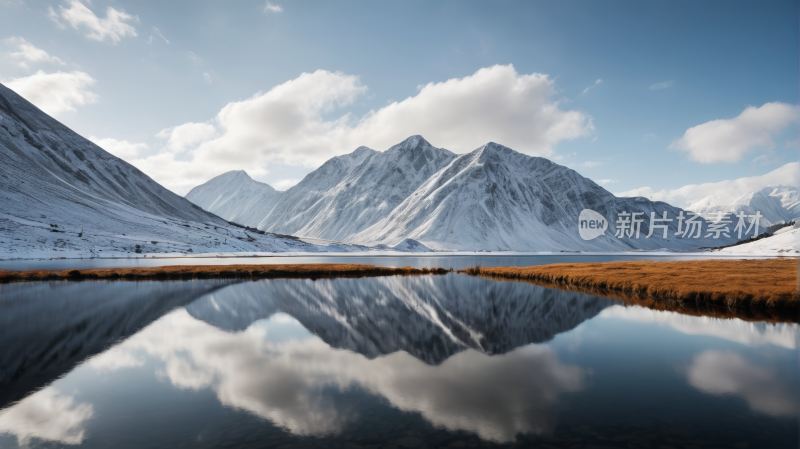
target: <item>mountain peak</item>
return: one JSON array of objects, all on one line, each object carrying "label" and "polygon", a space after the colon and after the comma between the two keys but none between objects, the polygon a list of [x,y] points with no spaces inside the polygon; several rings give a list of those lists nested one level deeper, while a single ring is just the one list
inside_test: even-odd
[{"label": "mountain peak", "polygon": [[244,170],[232,170],[220,175],[218,176],[220,177],[230,177],[252,179]]},{"label": "mountain peak", "polygon": [[493,142],[489,142],[473,152],[478,160],[484,160],[488,158],[495,158],[508,155],[527,156],[503,145]]},{"label": "mountain peak", "polygon": [[412,135],[400,143],[393,146],[389,148],[388,152],[399,151],[406,151],[415,149],[419,148],[423,148],[434,147],[420,135]]}]

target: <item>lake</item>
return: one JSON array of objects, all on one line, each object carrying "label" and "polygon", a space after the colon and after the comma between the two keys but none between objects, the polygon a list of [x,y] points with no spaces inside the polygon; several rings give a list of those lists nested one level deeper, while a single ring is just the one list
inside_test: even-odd
[{"label": "lake", "polygon": [[146,267],[176,265],[276,264],[307,264],[318,263],[363,264],[397,267],[410,266],[416,268],[442,268],[460,270],[479,265],[485,267],[512,266],[528,266],[557,263],[628,261],[640,260],[657,261],[705,260],[710,259],[768,259],[776,256],[752,256],[699,252],[670,253],[642,252],[598,253],[526,253],[498,252],[481,254],[472,253],[458,254],[417,253],[408,255],[398,254],[385,255],[373,254],[332,254],[320,253],[305,255],[277,255],[254,257],[233,256],[161,257],[106,258],[78,259],[40,259],[0,260],[0,270],[52,270]]},{"label": "lake", "polygon": [[31,447],[142,448],[158,447],[229,448],[460,448],[495,447],[594,448],[791,448],[798,446],[798,325],[700,317],[630,306],[601,297],[452,273],[440,276],[335,279],[47,282],[0,284],[0,448]]}]

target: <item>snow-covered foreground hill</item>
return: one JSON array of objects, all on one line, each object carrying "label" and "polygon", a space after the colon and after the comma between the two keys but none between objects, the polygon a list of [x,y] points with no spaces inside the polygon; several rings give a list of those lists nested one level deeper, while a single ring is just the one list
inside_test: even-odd
[{"label": "snow-covered foreground hill", "polygon": [[253,233],[234,226],[166,189],[134,167],[104,150],[61,124],[6,87],[0,85],[0,212],[0,258],[128,256],[154,253],[332,251],[366,250],[366,248],[321,241],[308,243],[298,239]]},{"label": "snow-covered foreground hill", "polygon": [[779,223],[788,223],[800,218],[800,192],[796,187],[788,186],[770,186],[757,191],[746,193],[730,203],[721,202],[713,195],[702,199],[690,205],[687,209],[698,213],[711,220],[715,220],[719,212],[736,214],[742,211],[748,215],[753,215],[757,212],[761,213],[760,225],[766,227]]},{"label": "snow-covered foreground hill", "polygon": [[796,256],[800,255],[800,226],[796,225],[792,227],[787,227],[777,231],[774,235],[755,241],[721,249],[715,252],[722,254],[761,255]]}]

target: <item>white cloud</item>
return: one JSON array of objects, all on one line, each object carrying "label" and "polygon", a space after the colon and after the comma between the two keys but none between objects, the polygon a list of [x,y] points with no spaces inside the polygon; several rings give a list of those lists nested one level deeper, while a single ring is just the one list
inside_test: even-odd
[{"label": "white cloud", "polygon": [[216,136],[216,129],[213,125],[206,123],[190,123],[192,122],[162,130],[155,136],[167,140],[166,149],[172,153],[181,153],[194,148],[200,143],[211,139]]},{"label": "white cloud", "polygon": [[169,40],[167,40],[157,27],[154,26],[153,28],[157,35],[163,39],[167,44],[169,44]]},{"label": "white cloud", "polygon": [[[139,22],[139,18],[110,7],[106,11],[106,18],[101,19],[79,1],[71,0],[69,10],[60,5],[60,18],[68,23],[77,30],[83,28],[86,32],[87,37],[99,41],[109,40],[115,44],[124,37],[129,36],[133,37],[137,36],[135,28],[127,22]],[[59,15],[50,7],[48,11],[49,17],[60,24]]]},{"label": "white cloud", "polygon": [[90,135],[89,140],[115,156],[127,161],[140,157],[144,151],[145,152],[149,149],[148,145],[144,143],[133,143],[123,140],[122,141],[111,138],[100,138]]},{"label": "white cloud", "polygon": [[203,76],[204,82],[207,84],[212,84],[212,79],[209,73],[205,72],[204,71]]},{"label": "white cloud", "polygon": [[285,179],[274,182],[269,184],[276,190],[283,191],[287,190],[295,185],[301,181],[300,179]]},{"label": "white cloud", "polygon": [[769,150],[773,149],[776,145],[772,136],[780,132],[789,125],[800,121],[800,106],[775,102],[765,104],[760,107],[749,106],[737,117],[730,119],[713,120],[688,129],[682,137],[674,142],[670,148],[688,152],[690,159],[703,163],[724,162],[728,163],[740,161],[745,154],[759,148]]},{"label": "white cloud", "polygon": [[54,9],[50,6],[49,8],[48,6],[48,12],[47,16],[56,24],[57,28],[61,29],[65,29],[65,25],[60,21],[59,16]]},{"label": "white cloud", "polygon": [[670,190],[666,189],[656,192],[651,187],[643,187],[615,194],[621,197],[643,196],[654,201],[664,201],[679,207],[685,207],[711,196],[715,196],[715,201],[719,204],[729,204],[741,195],[771,186],[783,185],[800,187],[800,163],[792,162],[763,175],[723,181],[714,183],[694,184],[687,185],[677,189]]},{"label": "white cloud", "polygon": [[597,180],[597,183],[601,185],[605,185],[619,182],[618,180],[610,179],[599,179],[601,180]]},{"label": "white cloud", "polygon": [[653,140],[651,139],[655,139],[658,137],[654,134],[652,133],[648,133],[644,135],[643,140],[644,141]]},{"label": "white cloud", "polygon": [[[216,128],[218,136],[203,142],[190,154],[195,173],[209,173],[210,177],[228,170],[246,167],[257,177],[264,174],[263,167],[270,162],[297,166],[315,167],[331,157],[350,152],[362,145],[382,151],[414,134],[421,134],[433,144],[462,154],[490,141],[496,141],[529,155],[550,156],[557,142],[589,135],[594,128],[590,116],[581,111],[561,109],[559,103],[551,99],[556,93],[554,82],[545,74],[520,75],[511,65],[484,68],[469,76],[422,86],[416,95],[356,118],[347,113],[329,118],[340,108],[350,105],[367,90],[355,76],[321,70],[303,74],[264,93],[260,92],[248,99],[229,103],[208,123]],[[158,181],[181,194],[210,178],[189,179],[183,171],[188,165],[175,160],[167,178],[150,171],[156,161],[141,161],[134,164]],[[159,158],[159,171],[168,162]]]},{"label": "white cloud", "polygon": [[202,61],[202,58],[198,57],[194,52],[190,51],[188,53],[188,58],[194,62]]},{"label": "white cloud", "polygon": [[72,445],[81,444],[85,438],[85,427],[87,422],[93,415],[93,408],[91,404],[81,403],[76,403],[72,397],[61,395],[54,387],[46,387],[12,406],[0,412],[0,434],[9,434],[17,436],[18,446],[27,447],[32,438]]},{"label": "white cloud", "polygon": [[649,87],[650,90],[662,90],[671,87],[674,83],[671,79],[670,81],[662,82],[654,84],[650,86]]},{"label": "white cloud", "polygon": [[270,12],[279,13],[283,11],[283,9],[280,5],[274,4],[273,4],[268,0],[267,0],[263,10],[266,13]]},{"label": "white cloud", "polygon": [[601,79],[597,79],[594,84],[586,88],[582,91],[581,95],[585,94],[590,90],[602,83],[602,81]]},{"label": "white cloud", "polygon": [[751,365],[742,355],[738,354],[708,350],[695,357],[687,373],[687,379],[690,385],[707,394],[721,395],[726,394],[735,394],[741,396],[753,410],[773,416],[780,417],[784,416],[788,417],[794,416],[796,411],[795,394],[786,384],[778,379],[775,370]]},{"label": "white cloud", "polygon": [[4,40],[7,44],[12,45],[17,47],[18,51],[10,53],[11,57],[19,60],[18,65],[24,68],[28,68],[30,63],[45,63],[61,65],[66,63],[57,57],[49,55],[46,51],[40,49],[29,43],[23,37],[12,37]]},{"label": "white cloud", "polygon": [[98,100],[98,96],[88,89],[97,81],[86,73],[78,71],[66,72],[46,73],[40,70],[36,74],[26,77],[12,79],[3,83],[51,116],[67,112],[76,112],[75,106],[79,106],[94,103]]}]

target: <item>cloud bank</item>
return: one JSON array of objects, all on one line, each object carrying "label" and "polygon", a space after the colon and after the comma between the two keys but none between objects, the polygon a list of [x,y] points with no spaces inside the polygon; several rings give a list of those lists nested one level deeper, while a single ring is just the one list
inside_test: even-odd
[{"label": "cloud bank", "polygon": [[71,0],[69,9],[59,6],[59,13],[52,8],[49,9],[49,17],[63,27],[62,20],[77,30],[83,29],[86,33],[85,35],[91,39],[102,42],[107,40],[114,44],[118,43],[122,38],[128,36],[137,37],[136,29],[127,22],[139,22],[139,18],[110,7],[106,8],[106,18],[101,18],[80,2],[76,0]]},{"label": "cloud bank", "polygon": [[740,161],[747,153],[757,149],[771,150],[776,146],[773,137],[791,124],[800,121],[800,106],[774,102],[767,103],[760,107],[749,106],[737,117],[730,119],[713,120],[688,129],[682,137],[674,142],[670,148],[687,152],[690,159],[703,163],[715,163],[720,162],[731,163]]},{"label": "cloud bank", "polygon": [[125,160],[134,159],[141,156],[143,152],[147,151],[150,147],[146,144],[142,143],[132,143],[125,140],[118,140],[111,138],[99,138],[94,136],[90,136],[89,139],[94,143],[113,155]]},{"label": "cloud bank", "polygon": [[94,103],[100,98],[88,89],[97,81],[83,71],[47,73],[40,70],[35,74],[27,77],[13,79],[4,82],[5,85],[38,107],[47,114],[55,116],[63,113],[77,111],[74,107]]},{"label": "cloud bank", "polygon": [[[550,156],[559,142],[590,135],[594,128],[590,116],[579,110],[563,110],[555,97],[555,83],[545,74],[518,74],[512,65],[498,65],[481,69],[469,76],[421,86],[416,95],[371,111],[359,118],[340,110],[352,104],[368,90],[356,76],[322,70],[308,73],[244,100],[228,103],[215,117],[204,123],[188,123],[163,130],[157,135],[168,142],[164,152],[147,158],[129,161],[168,188],[181,194],[225,171],[247,167],[250,174],[257,178],[266,174],[268,165],[274,163],[314,168],[331,157],[347,153],[362,145],[382,151],[414,134],[421,134],[435,145],[460,153],[468,152],[490,141],[496,141],[529,155]],[[185,127],[191,127],[198,132],[180,135]],[[173,155],[185,151],[181,159]]]},{"label": "cloud bank", "polygon": [[17,51],[10,53],[10,56],[18,61],[18,66],[28,69],[30,64],[39,63],[46,63],[60,65],[65,65],[65,62],[57,57],[49,55],[45,50],[40,49],[29,43],[23,37],[12,37],[4,40],[7,44],[12,45],[17,47]]}]

